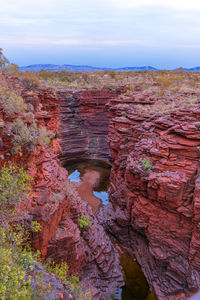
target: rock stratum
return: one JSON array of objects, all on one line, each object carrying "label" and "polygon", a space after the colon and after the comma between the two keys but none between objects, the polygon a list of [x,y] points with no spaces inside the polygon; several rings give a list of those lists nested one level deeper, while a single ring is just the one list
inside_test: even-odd
[{"label": "rock stratum", "polygon": [[[84,289],[90,289],[93,299],[104,299],[123,284],[123,279],[118,254],[106,231],[125,247],[128,252],[134,254],[143,271],[150,286],[160,300],[188,299],[190,295],[198,290],[200,286],[200,148],[200,105],[190,106],[183,109],[170,111],[165,114],[159,113],[151,114],[140,109],[148,104],[151,110],[156,101],[152,94],[142,95],[142,91],[136,88],[134,93],[124,97],[120,96],[126,89],[85,90],[78,92],[54,92],[50,89],[25,89],[17,78],[6,77],[9,84],[24,100],[26,105],[31,104],[37,123],[55,132],[56,136],[48,146],[37,146],[33,152],[21,153],[11,155],[11,137],[6,129],[6,123],[12,120],[1,111],[1,133],[0,166],[9,160],[23,167],[34,180],[30,197],[26,207],[25,223],[36,219],[42,226],[41,232],[32,234],[32,245],[41,251],[43,262],[49,257],[56,262],[67,261],[70,274],[79,274]],[[110,203],[94,214],[88,203],[79,197],[76,188],[68,179],[68,174],[61,164],[69,160],[82,158],[99,159],[112,163],[110,183]],[[86,230],[81,230],[78,225],[78,219],[81,214],[92,218],[92,226]],[[29,125],[31,117],[24,114],[20,117]],[[63,290],[60,297],[65,299]]]},{"label": "rock stratum", "polygon": [[106,105],[110,99],[118,97],[124,89],[120,88],[115,90],[106,89],[104,90],[88,90],[80,92],[68,93],[60,93],[60,118],[61,122],[60,131],[60,143],[62,150],[61,161],[65,162],[69,160],[85,158],[105,160],[109,162],[110,158],[110,153],[107,141],[109,121],[108,110]]},{"label": "rock stratum", "polygon": [[[57,138],[54,138],[49,146],[37,146],[34,151],[25,153],[20,152],[15,155],[11,155],[11,147],[12,149],[11,137],[6,129],[6,123],[13,121],[1,111],[1,166],[10,161],[24,168],[34,179],[32,186],[32,191],[25,209],[24,223],[30,223],[33,219],[41,224],[42,228],[41,232],[32,234],[32,243],[35,249],[40,250],[43,263],[48,257],[58,263],[66,261],[69,267],[69,274],[79,275],[84,290],[90,290],[93,299],[105,299],[107,295],[117,291],[119,286],[123,285],[123,278],[119,261],[118,254],[103,228],[98,222],[91,208],[88,203],[80,198],[75,187],[68,181],[68,172],[61,166],[58,156],[62,152]],[[34,114],[38,125],[43,125],[49,130],[54,131],[58,136],[60,127],[59,116],[60,104],[62,95],[56,95],[49,89],[42,90],[36,89],[31,91],[22,88],[20,81],[16,78],[7,78],[8,83],[17,93],[23,97],[25,105],[31,104],[34,109]],[[80,230],[78,223],[78,218],[83,215],[90,217],[92,221],[92,225],[86,230]],[[30,115],[27,119],[25,114],[20,116],[26,124],[30,123]],[[61,299],[69,299],[61,295]],[[63,295],[67,292],[63,290]]]},{"label": "rock stratum", "polygon": [[[159,299],[188,299],[190,293],[198,290],[200,285],[200,246],[199,233],[200,169],[200,105],[193,107],[188,107],[179,111],[172,111],[164,115],[138,112],[136,104],[145,105],[147,102],[150,107],[155,103],[149,95],[143,96],[140,103],[136,98],[137,92],[130,97],[120,98],[110,101],[109,108],[111,119],[108,135],[108,141],[113,162],[111,173],[110,202],[109,206],[99,213],[99,219],[106,224],[105,228],[114,235],[121,243],[125,244],[130,252],[134,253],[149,283],[153,288]],[[149,164],[145,171],[145,163]]]}]

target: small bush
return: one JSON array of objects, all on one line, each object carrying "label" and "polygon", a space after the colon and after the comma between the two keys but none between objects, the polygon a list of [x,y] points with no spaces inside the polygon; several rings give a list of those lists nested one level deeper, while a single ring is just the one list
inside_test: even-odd
[{"label": "small bush", "polygon": [[18,75],[18,71],[19,69],[18,65],[17,65],[13,63],[12,63],[8,65],[3,68],[3,72],[5,73],[9,73],[12,74],[16,76]]},{"label": "small bush", "polygon": [[36,233],[41,231],[41,224],[36,221],[32,221],[31,224],[31,228],[32,232],[35,232]]},{"label": "small bush", "polygon": [[31,299],[31,283],[30,278],[27,278],[27,271],[32,269],[32,256],[20,248],[20,245],[23,239],[21,235],[14,232],[11,227],[4,228],[2,226],[0,229],[0,292],[0,299],[6,300],[7,299],[20,299],[24,300],[27,299]]},{"label": "small bush", "polygon": [[32,72],[27,71],[25,72],[21,72],[19,75],[22,84],[25,89],[30,90],[38,88],[41,88],[42,86],[42,84],[40,80],[38,79],[37,74],[36,74]]},{"label": "small bush", "polygon": [[68,266],[66,262],[63,262],[59,264],[56,264],[53,262],[48,261],[44,266],[46,270],[59,276],[65,283],[69,288],[76,298],[76,299],[83,300],[88,300],[92,299],[90,291],[87,291],[83,292],[79,277],[74,275],[69,276],[67,275],[68,271]]},{"label": "small bush", "polygon": [[38,128],[38,141],[40,145],[48,145],[50,143],[51,139],[55,137],[55,134],[51,131],[47,131],[46,128],[41,126],[41,127]]},{"label": "small bush", "polygon": [[148,159],[144,159],[141,161],[142,167],[143,169],[149,171],[152,169],[152,164]]},{"label": "small bush", "polygon": [[59,264],[55,264],[53,261],[52,263],[48,261],[47,262],[45,265],[45,269],[59,276],[62,280],[66,281],[67,278],[68,266],[66,262],[63,262]]},{"label": "small bush", "polygon": [[2,214],[14,212],[16,207],[24,200],[30,190],[30,183],[32,180],[22,168],[18,168],[18,167],[10,164],[10,165],[2,167],[0,171],[0,213]]},{"label": "small bush", "polygon": [[13,123],[13,127],[12,132],[13,138],[12,142],[14,147],[13,148],[13,152],[16,153],[21,150],[33,151],[35,149],[36,145],[47,145],[50,143],[51,139],[54,135],[51,131],[47,131],[46,128],[42,127],[38,127],[36,123],[33,121],[31,125],[28,127],[22,120],[18,118]]},{"label": "small bush", "polygon": [[26,245],[23,241],[27,239],[24,235],[24,231],[22,230],[17,231],[16,227],[12,228],[9,224],[7,227],[0,227],[0,299],[5,300],[43,300],[47,294],[51,292],[51,285],[44,283],[43,273],[37,273],[32,279],[29,272],[34,269],[35,263],[35,255],[30,251],[26,251]]},{"label": "small bush", "polygon": [[91,218],[89,216],[81,215],[78,219],[79,228],[82,229],[86,229],[90,227],[91,227],[92,223]]},{"label": "small bush", "polygon": [[51,292],[52,288],[50,283],[48,284],[47,285],[44,281],[44,277],[41,271],[40,273],[36,274],[36,276],[34,278],[34,286],[32,286],[31,295],[31,300],[44,300],[49,293]]},{"label": "small bush", "polygon": [[16,113],[20,113],[24,112],[24,102],[23,98],[19,96],[10,90],[4,87],[1,87],[0,85],[0,104],[2,107],[4,112],[9,116],[11,116]]},{"label": "small bush", "polygon": [[82,288],[79,281],[79,277],[75,276],[76,275],[71,275],[70,280],[71,291],[72,291],[76,298],[80,296],[82,289]]},{"label": "small bush", "polygon": [[0,70],[1,72],[3,68],[9,64],[9,60],[3,55],[3,51],[1,47],[0,50]]}]

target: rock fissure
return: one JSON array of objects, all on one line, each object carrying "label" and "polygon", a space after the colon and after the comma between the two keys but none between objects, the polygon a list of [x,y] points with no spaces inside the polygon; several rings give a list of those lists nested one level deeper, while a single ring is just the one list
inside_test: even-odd
[{"label": "rock fissure", "polygon": [[[116,248],[106,232],[107,231],[119,241],[138,261],[149,284],[160,300],[186,299],[200,287],[200,232],[199,228],[200,216],[200,136],[198,124],[200,117],[200,105],[170,113],[166,116],[155,115],[150,117],[137,111],[135,106],[143,103],[143,97],[139,97],[140,91],[135,91],[135,98],[127,97],[120,99],[121,89],[88,90],[80,92],[59,92],[55,95],[50,89],[32,91],[23,89],[16,78],[9,78],[10,83],[23,98],[26,104],[34,106],[36,123],[56,132],[56,137],[50,142],[50,147],[38,145],[35,150],[23,156],[22,152],[11,156],[11,138],[3,126],[1,132],[1,166],[9,160],[25,168],[34,179],[32,191],[27,208],[28,215],[26,222],[37,220],[42,226],[41,232],[32,234],[33,246],[41,251],[43,261],[49,257],[56,262],[67,261],[70,274],[79,274],[84,287],[90,289],[94,299],[105,299],[105,295],[116,291],[123,283],[122,273]],[[68,180],[68,173],[60,164],[71,160],[84,158],[104,160],[112,163],[109,194],[110,204],[99,209],[95,215],[90,205],[80,197],[75,186]],[[79,228],[78,218],[82,215],[92,218],[92,226],[85,230]],[[29,124],[30,120],[23,114],[23,121]],[[2,120],[10,120],[0,111]],[[147,161],[147,168],[142,162]]]}]

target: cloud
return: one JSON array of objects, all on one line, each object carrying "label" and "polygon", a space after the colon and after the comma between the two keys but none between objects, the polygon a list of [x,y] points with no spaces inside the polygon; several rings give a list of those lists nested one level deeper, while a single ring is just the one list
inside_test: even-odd
[{"label": "cloud", "polygon": [[38,22],[38,19],[36,18],[26,18],[12,17],[8,16],[10,17],[4,17],[0,18],[0,25],[18,26],[31,25],[38,25],[39,22],[40,26],[43,24],[48,24],[49,22],[49,20],[47,19],[43,19]]},{"label": "cloud", "polygon": [[[73,39],[65,38],[64,39],[62,35],[58,35],[57,39],[53,38],[31,38],[27,37],[18,39],[18,43],[21,45],[36,45],[34,46],[41,45],[51,45],[82,46],[90,47],[97,46],[109,46],[113,47],[120,46],[129,46],[133,45],[144,46],[150,44],[151,42],[147,40],[91,40]],[[13,37],[6,37],[4,38],[0,37],[0,42],[12,45],[13,43],[17,43],[13,40]]]},{"label": "cloud", "polygon": [[[119,59],[125,59],[136,62],[137,55],[149,64],[154,64],[149,58],[150,56],[156,62],[165,50],[174,53],[174,60],[183,57],[183,53],[187,53],[188,57],[194,60],[194,52],[199,50],[200,23],[200,1],[194,0],[83,0],[4,0],[0,6],[0,46],[7,51],[15,58],[17,52],[13,49],[20,49],[21,60],[30,53],[40,52],[44,48],[45,54],[52,53],[52,63],[56,58],[57,53],[61,52],[70,54],[73,58],[76,52],[78,59],[82,57],[83,53],[90,53],[88,58],[95,59],[95,53],[99,52],[102,57],[108,55],[109,51],[112,52],[111,58],[114,62],[115,57],[113,53],[120,53],[114,65],[118,65]],[[165,56],[170,59],[172,54]],[[195,60],[200,60],[197,54]],[[31,51],[24,51],[25,48]]]},{"label": "cloud", "polygon": [[113,47],[117,46],[121,46],[140,45],[144,45],[142,46],[149,44],[149,41],[145,40],[71,40],[67,39],[69,40],[50,41],[50,43],[60,45],[71,45],[90,46],[113,46]]},{"label": "cloud", "polygon": [[108,0],[109,2],[118,7],[125,9],[127,9],[139,7],[156,7],[154,6],[161,7],[166,7],[171,8],[182,11],[183,10],[200,10],[200,1],[198,0],[189,0],[191,1],[185,0],[123,0],[125,1],[117,0]]},{"label": "cloud", "polygon": [[195,44],[197,45],[193,44],[176,44],[178,45],[174,45],[173,47],[187,49],[200,49],[200,44]]}]

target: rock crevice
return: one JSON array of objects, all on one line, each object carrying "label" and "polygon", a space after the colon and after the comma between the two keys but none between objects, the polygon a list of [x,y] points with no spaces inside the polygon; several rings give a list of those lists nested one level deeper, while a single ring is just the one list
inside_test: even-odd
[{"label": "rock crevice", "polygon": [[200,194],[199,189],[200,155],[200,134],[198,122],[200,118],[200,106],[189,107],[179,111],[170,113],[165,116],[157,115],[138,114],[134,106],[134,99],[130,106],[130,101],[116,99],[110,101],[110,108],[111,122],[109,128],[108,138],[113,165],[111,170],[110,207],[102,210],[99,214],[99,222],[106,223],[105,228],[113,234],[126,245],[128,250],[134,253],[150,285],[155,291],[159,299],[178,299],[181,295],[182,299],[187,299],[191,292],[197,291],[200,285],[199,250],[199,229],[197,213]]},{"label": "rock crevice", "polygon": [[99,159],[109,162],[110,158],[110,153],[107,141],[108,129],[109,121],[108,110],[106,105],[110,99],[121,93],[121,88],[113,91],[107,89],[107,90],[90,90],[72,93],[60,93],[61,98],[60,111],[60,118],[61,122],[60,131],[60,142],[62,149],[61,161],[65,162],[71,159],[80,159],[82,158]]}]

